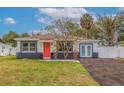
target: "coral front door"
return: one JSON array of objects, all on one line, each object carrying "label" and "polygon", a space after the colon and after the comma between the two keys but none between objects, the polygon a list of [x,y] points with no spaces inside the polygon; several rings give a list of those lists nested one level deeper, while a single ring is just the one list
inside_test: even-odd
[{"label": "coral front door", "polygon": [[50,43],[44,43],[44,50],[43,55],[43,59],[50,59]]}]

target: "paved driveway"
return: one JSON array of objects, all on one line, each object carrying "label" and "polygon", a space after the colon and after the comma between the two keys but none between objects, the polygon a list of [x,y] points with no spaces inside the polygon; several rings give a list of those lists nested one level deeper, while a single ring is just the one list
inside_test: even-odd
[{"label": "paved driveway", "polygon": [[124,62],[120,62],[116,60],[110,59],[80,59],[82,65],[83,64],[85,66],[91,75],[92,76],[93,76],[96,81],[100,83],[99,84],[103,85],[107,85],[108,87],[108,85],[112,86],[119,85],[124,85]]}]

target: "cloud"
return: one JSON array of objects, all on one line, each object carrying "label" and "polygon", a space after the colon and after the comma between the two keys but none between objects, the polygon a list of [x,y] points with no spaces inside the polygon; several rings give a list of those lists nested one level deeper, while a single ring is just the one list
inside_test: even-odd
[{"label": "cloud", "polygon": [[92,17],[96,23],[97,20],[97,16],[96,15],[92,15]]},{"label": "cloud", "polygon": [[12,25],[16,24],[16,22],[13,18],[9,17],[7,18],[5,18],[4,21],[5,24]]},{"label": "cloud", "polygon": [[70,7],[67,7],[63,8],[37,8],[38,12],[37,17],[38,18],[37,21],[39,22],[47,25],[53,22],[53,20],[64,18],[69,18],[73,21],[77,23],[80,23],[80,18],[83,14],[87,13],[91,14],[95,22],[96,20],[97,22],[97,17],[96,13],[87,11],[85,8],[80,8]]},{"label": "cloud", "polygon": [[53,17],[65,17],[74,18],[78,18],[83,14],[88,12],[86,9],[82,8],[38,8],[38,11],[42,14],[43,13]]},{"label": "cloud", "polygon": [[0,20],[0,24],[2,22],[1,18]]},{"label": "cloud", "polygon": [[33,29],[35,30],[31,30],[27,32],[31,35],[34,34],[39,34],[37,33],[42,34],[47,34],[48,33],[47,30]]},{"label": "cloud", "polygon": [[46,16],[44,17],[40,16],[42,17],[40,17],[36,20],[40,23],[47,24],[47,25],[50,24],[51,20],[50,18]]},{"label": "cloud", "polygon": [[35,29],[27,31],[28,35],[29,33],[30,35],[39,33],[41,31],[38,29]]},{"label": "cloud", "polygon": [[[38,10],[39,16],[37,21],[43,23],[48,24],[53,20],[60,18],[69,18],[76,22],[80,22],[79,21],[82,14],[88,13],[88,11],[84,8],[38,8]],[[45,16],[47,17],[44,17]],[[50,17],[52,18],[49,18]]]}]

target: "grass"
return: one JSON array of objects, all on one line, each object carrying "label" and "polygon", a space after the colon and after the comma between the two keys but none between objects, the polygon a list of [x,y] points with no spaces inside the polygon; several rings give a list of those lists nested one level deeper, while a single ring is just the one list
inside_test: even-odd
[{"label": "grass", "polygon": [[34,85],[38,85],[36,86],[42,85],[46,86],[47,85],[51,86],[56,85],[91,85],[99,85],[89,74],[87,70],[79,63],[65,62],[44,62],[40,60],[32,59],[17,59],[13,56],[11,57],[0,57],[0,85],[29,85],[27,86]]},{"label": "grass", "polygon": [[124,62],[124,58],[113,58],[113,60],[116,60],[118,62]]}]

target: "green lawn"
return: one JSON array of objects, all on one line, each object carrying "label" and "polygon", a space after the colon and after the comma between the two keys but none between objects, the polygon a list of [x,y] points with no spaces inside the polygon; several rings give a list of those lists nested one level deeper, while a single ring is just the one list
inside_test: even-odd
[{"label": "green lawn", "polygon": [[113,58],[113,60],[115,60],[117,62],[124,62],[124,58]]},{"label": "green lawn", "polygon": [[34,60],[28,59],[17,59],[14,57],[0,57],[0,85],[45,85],[43,86],[48,85],[50,86],[55,85],[100,85],[95,81],[91,77],[88,72],[80,63],[64,62],[44,62],[40,60],[32,59]]}]

